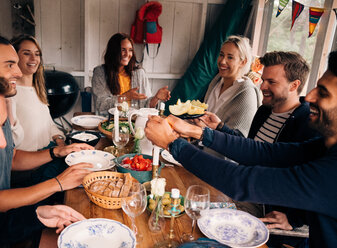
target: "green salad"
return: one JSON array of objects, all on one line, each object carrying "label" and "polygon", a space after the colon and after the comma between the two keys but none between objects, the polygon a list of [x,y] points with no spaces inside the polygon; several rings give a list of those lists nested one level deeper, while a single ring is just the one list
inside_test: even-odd
[{"label": "green salad", "polygon": [[[119,127],[122,131],[126,133],[127,132],[129,132],[131,135],[131,130],[127,121],[120,121],[119,123]],[[106,121],[101,124],[101,127],[105,130],[111,132],[114,127],[114,122],[112,121]],[[132,123],[133,127],[134,129],[134,123]]]}]

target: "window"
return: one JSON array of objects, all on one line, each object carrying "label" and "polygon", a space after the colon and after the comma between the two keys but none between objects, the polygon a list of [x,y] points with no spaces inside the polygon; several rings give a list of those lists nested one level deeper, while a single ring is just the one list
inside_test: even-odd
[{"label": "window", "polygon": [[[288,4],[276,19],[276,15],[279,3],[279,0],[270,0],[266,2],[263,0],[257,0],[257,2],[264,1],[263,18],[261,26],[258,54],[262,56],[265,52],[282,50],[285,51],[295,51],[302,55],[310,65],[311,70],[308,82],[302,92],[302,95],[304,95],[315,86],[318,77],[320,77],[326,68],[327,56],[331,50],[332,42],[336,27],[336,16],[331,9],[336,8],[337,0],[299,0],[297,1],[305,6],[300,16],[297,18],[291,31],[290,31],[292,20],[292,4],[293,0],[289,0]],[[309,29],[309,6],[325,8],[326,10],[320,19],[312,36],[308,39]]]}]

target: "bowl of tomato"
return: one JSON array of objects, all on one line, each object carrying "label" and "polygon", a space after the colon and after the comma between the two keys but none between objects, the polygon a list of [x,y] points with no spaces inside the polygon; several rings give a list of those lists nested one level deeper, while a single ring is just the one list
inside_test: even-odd
[{"label": "bowl of tomato", "polygon": [[[143,154],[129,153],[131,154],[126,154],[117,158],[116,157],[117,171],[123,173],[129,173],[136,179],[141,183],[147,182],[152,180],[152,156]],[[165,165],[161,162],[160,161],[160,166],[158,169],[158,174],[160,174],[161,170],[164,166]]]}]

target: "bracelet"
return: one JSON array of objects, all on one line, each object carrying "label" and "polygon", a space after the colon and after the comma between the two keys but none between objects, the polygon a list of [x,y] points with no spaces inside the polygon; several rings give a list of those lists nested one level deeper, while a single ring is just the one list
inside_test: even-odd
[{"label": "bracelet", "polygon": [[54,153],[54,148],[56,147],[51,147],[49,150],[50,158],[51,156],[52,160],[56,159],[57,158]]},{"label": "bracelet", "polygon": [[60,187],[61,191],[62,193],[63,191],[63,189],[61,184],[57,178],[58,177],[54,177],[58,183]]}]

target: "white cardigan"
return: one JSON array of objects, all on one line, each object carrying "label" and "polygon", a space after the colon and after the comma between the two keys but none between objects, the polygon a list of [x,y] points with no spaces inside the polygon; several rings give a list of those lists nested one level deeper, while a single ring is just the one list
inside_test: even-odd
[{"label": "white cardigan", "polygon": [[[261,95],[260,91],[253,83],[249,78],[244,76],[240,80],[236,80],[233,85],[230,89],[231,95],[221,101],[217,103],[218,107],[215,113],[229,128],[239,130],[243,135],[243,136],[247,137],[250,127],[251,123],[256,112],[258,108],[261,104]],[[206,93],[204,101],[207,103],[213,92],[215,86],[219,83],[221,78],[219,73],[211,82]]]},{"label": "white cardigan", "polygon": [[[51,117],[48,106],[42,103],[38,97],[34,88],[35,87],[30,87],[17,85],[17,94],[12,99],[12,109],[16,111],[17,120],[15,125],[12,130],[14,141],[16,148],[20,150],[31,151],[36,151],[49,145],[52,140],[52,136],[59,135],[64,136],[63,132],[57,128]],[[22,140],[21,143],[18,141]]]}]

